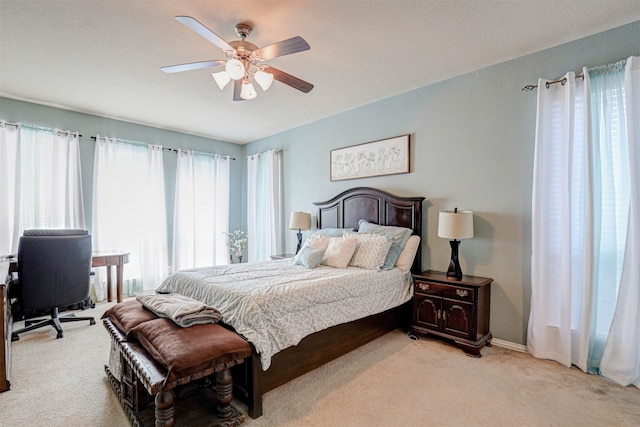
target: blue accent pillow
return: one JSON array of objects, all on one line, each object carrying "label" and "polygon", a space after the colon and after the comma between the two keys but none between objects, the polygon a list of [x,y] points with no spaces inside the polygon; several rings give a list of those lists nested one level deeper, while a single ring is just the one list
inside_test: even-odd
[{"label": "blue accent pillow", "polygon": [[315,250],[307,246],[303,246],[295,258],[294,264],[303,266],[309,269],[316,268],[321,263],[325,250]]},{"label": "blue accent pillow", "polygon": [[369,233],[380,234],[392,240],[392,243],[384,263],[380,268],[382,270],[388,270],[393,268],[402,250],[406,244],[413,231],[408,228],[392,226],[384,226],[370,223],[365,220],[360,220],[358,232],[361,233]]}]

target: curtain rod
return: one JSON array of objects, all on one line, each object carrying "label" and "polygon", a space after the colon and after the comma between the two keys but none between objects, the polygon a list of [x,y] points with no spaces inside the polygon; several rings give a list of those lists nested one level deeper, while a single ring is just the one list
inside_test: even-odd
[{"label": "curtain rod", "polygon": [[[148,144],[140,142],[135,141],[131,141],[115,138],[115,139],[120,141],[123,142],[135,144],[141,144],[148,145]],[[163,151],[172,151],[177,153],[180,149],[166,147],[162,146]],[[190,150],[198,153],[210,155],[217,155],[215,154]],[[223,157],[227,157],[231,160],[236,160],[235,158],[228,155],[220,155]],[[95,136],[91,136],[91,139],[95,141],[98,138]]]},{"label": "curtain rod", "polygon": [[284,150],[282,149],[274,149],[270,150],[267,150],[263,152],[256,153],[246,156],[250,158],[251,158],[265,154],[271,151],[272,151],[278,155],[282,154]]},{"label": "curtain rod", "polygon": [[[560,83],[563,85],[567,83],[567,77],[558,80],[552,81],[550,81],[545,83],[546,88],[549,89],[550,85]],[[524,86],[521,90],[524,92],[532,91],[538,87],[538,85],[532,85],[531,84]],[[580,74],[575,77],[578,78],[584,78],[584,74]]]},{"label": "curtain rod", "polygon": [[41,130],[53,133],[56,132],[58,135],[63,134],[67,134],[69,135],[77,133],[79,138],[83,137],[83,135],[77,132],[73,132],[69,130],[64,131],[58,129],[50,128],[22,123],[12,123],[0,120],[3,126],[8,126],[13,127],[17,129],[21,127],[30,129]]}]

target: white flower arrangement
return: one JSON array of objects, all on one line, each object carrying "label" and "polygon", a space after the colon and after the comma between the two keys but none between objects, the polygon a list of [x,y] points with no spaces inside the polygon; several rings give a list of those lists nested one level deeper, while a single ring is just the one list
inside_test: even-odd
[{"label": "white flower arrangement", "polygon": [[236,230],[229,233],[225,233],[227,237],[227,245],[231,253],[235,254],[240,260],[247,245],[247,233],[241,230]]}]

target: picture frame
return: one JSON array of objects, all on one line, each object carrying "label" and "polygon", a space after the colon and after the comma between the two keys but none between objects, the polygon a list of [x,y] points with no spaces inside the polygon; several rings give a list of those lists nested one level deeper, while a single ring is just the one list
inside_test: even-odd
[{"label": "picture frame", "polygon": [[330,155],[330,180],[334,181],[390,175],[408,173],[410,172],[410,136],[407,134],[390,138],[360,144],[343,148],[331,150]]}]

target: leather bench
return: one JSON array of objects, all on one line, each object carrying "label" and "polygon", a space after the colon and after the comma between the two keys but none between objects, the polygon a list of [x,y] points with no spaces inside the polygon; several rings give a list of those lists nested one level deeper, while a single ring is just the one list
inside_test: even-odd
[{"label": "leather bench", "polygon": [[128,301],[116,305],[103,315],[103,323],[111,338],[111,351],[109,365],[104,366],[110,383],[133,426],[151,425],[150,418],[155,426],[173,426],[176,421],[176,388],[203,379],[206,384],[214,384],[216,402],[216,413],[211,415],[210,425],[225,426],[236,426],[245,421],[244,415],[231,406],[233,385],[230,368],[244,362],[252,353],[252,346],[236,333],[218,324],[197,325],[186,328],[181,328],[168,319],[158,317],[144,309],[137,301]]}]

